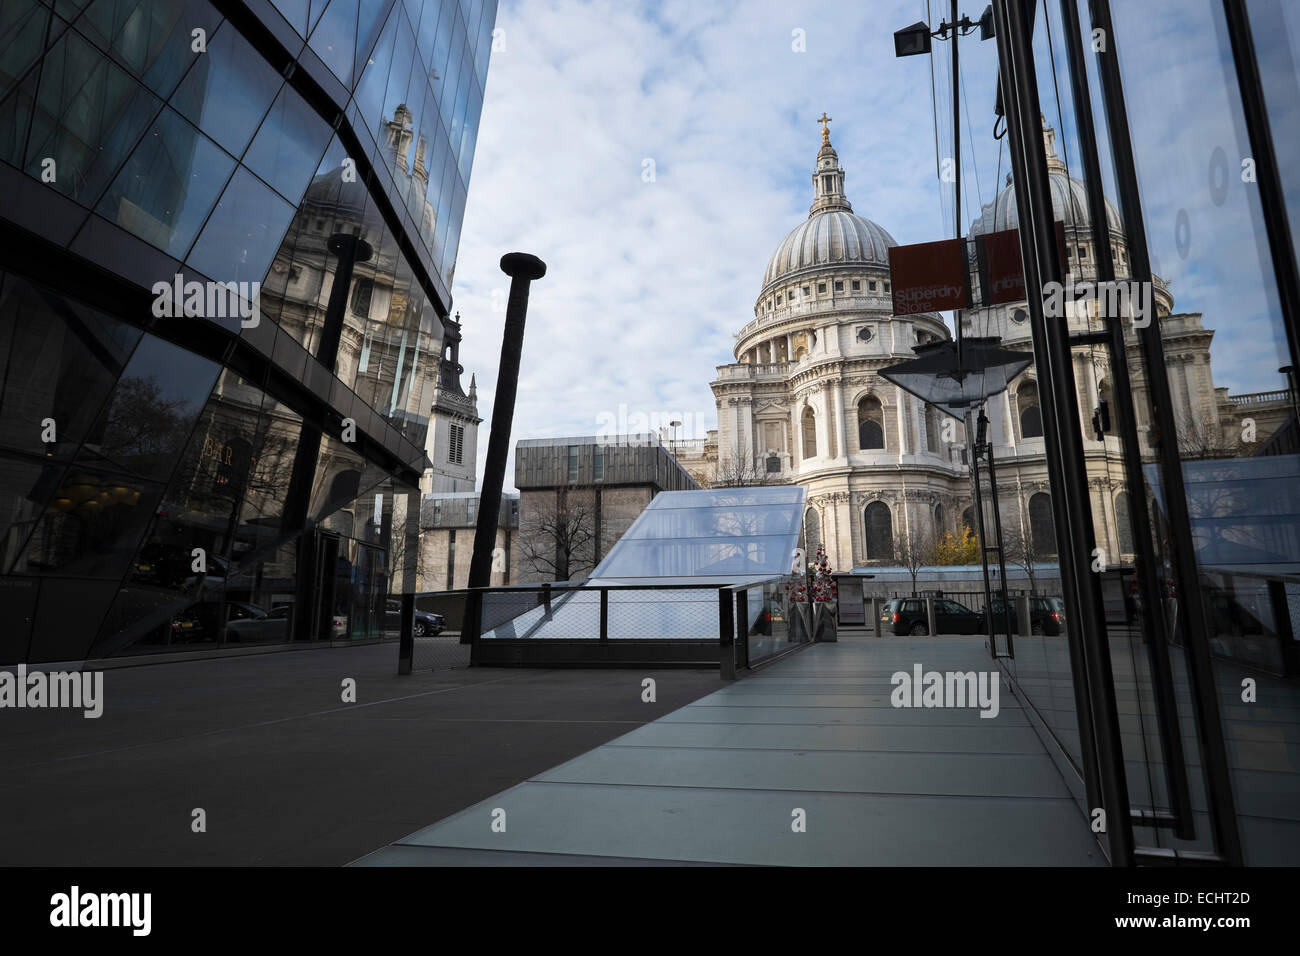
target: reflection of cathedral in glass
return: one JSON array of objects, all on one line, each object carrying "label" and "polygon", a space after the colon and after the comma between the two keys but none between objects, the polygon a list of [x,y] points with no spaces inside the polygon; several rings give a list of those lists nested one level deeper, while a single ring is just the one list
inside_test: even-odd
[{"label": "reflection of cathedral in glass", "polygon": [[[0,223],[15,254],[0,275],[0,624],[0,662],[77,660],[119,654],[252,643],[392,637],[400,619],[393,599],[414,588],[419,483],[428,469],[425,448],[442,361],[454,266],[495,14],[493,0],[379,4],[326,0],[276,2],[270,33],[247,35],[206,2],[92,0],[58,16],[40,0],[19,0],[5,13],[15,39],[0,49],[0,160],[21,171]],[[194,317],[152,321],[147,289],[181,271],[198,281],[261,283],[258,324]],[[285,30],[295,31],[317,55],[278,71]],[[53,157],[60,172],[54,184],[41,183],[42,157]],[[194,28],[207,32],[205,53],[190,48]]]},{"label": "reflection of cathedral in glass", "polygon": [[[720,366],[713,388],[719,417],[716,437],[681,456],[704,483],[793,482],[807,487],[806,544],[810,552],[823,543],[835,568],[897,565],[909,542],[918,550],[949,533],[958,536],[976,525],[964,426],[880,377],[880,369],[914,357],[913,347],[952,337],[938,314],[893,316],[888,251],[896,242],[882,227],[854,213],[844,190],[845,173],[825,130],[812,177],[814,192],[810,215],[779,244],[766,269],[752,320],[737,335],[734,363]],[[1176,313],[1171,288],[1157,277],[1154,309],[1165,339],[1181,447],[1189,458],[1231,457],[1239,447],[1245,420],[1250,419],[1252,449],[1266,449],[1268,438],[1292,415],[1292,401],[1285,390],[1236,395],[1214,385],[1210,364],[1211,331],[1198,313]],[[1008,538],[1023,560],[1050,561],[1057,553],[1035,368],[1031,368],[987,403],[990,439],[996,449],[1002,518]],[[1097,543],[1117,561],[1133,560],[1129,502],[1118,435],[1104,426],[1110,415],[1111,377],[1104,347],[1076,346],[1074,370]],[[1068,270],[1079,280],[1096,278],[1085,189],[1056,154],[1054,130],[1043,128],[1055,217],[1064,223]],[[1001,337],[1004,346],[1029,352],[1032,348],[1023,302],[967,310],[965,335]],[[970,226],[971,238],[1016,228],[1016,202],[1009,183]],[[1127,250],[1120,217],[1108,203],[1108,224],[1118,275],[1128,274]],[[1148,405],[1136,338],[1125,325],[1137,407]],[[1098,331],[1100,320],[1068,306],[1071,333]],[[1138,423],[1144,462],[1154,460],[1152,423],[1140,415]]]}]

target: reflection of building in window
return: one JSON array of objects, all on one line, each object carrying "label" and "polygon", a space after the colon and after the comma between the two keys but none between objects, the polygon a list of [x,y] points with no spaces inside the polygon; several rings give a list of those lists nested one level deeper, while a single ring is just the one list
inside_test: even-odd
[{"label": "reflection of building in window", "polygon": [[1050,494],[1039,492],[1030,497],[1028,506],[1030,530],[1035,558],[1057,555],[1057,546]]},{"label": "reflection of building in window", "polygon": [[1018,390],[1016,395],[1019,414],[1020,434],[1021,439],[1043,437],[1043,430],[1037,388],[1033,382],[1025,382]]},{"label": "reflection of building in window", "polygon": [[1117,535],[1121,554],[1132,554],[1134,550],[1129,493],[1121,492],[1115,497],[1115,516]]}]

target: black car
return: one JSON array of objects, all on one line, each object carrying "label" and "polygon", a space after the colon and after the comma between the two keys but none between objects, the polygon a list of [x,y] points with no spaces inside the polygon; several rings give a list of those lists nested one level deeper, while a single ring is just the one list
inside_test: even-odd
[{"label": "black car", "polygon": [[[413,632],[415,637],[435,636],[441,633],[445,628],[445,620],[443,616],[435,613],[427,612],[416,609],[414,613],[414,619]],[[401,619],[401,605],[400,601],[391,600],[386,602],[385,611],[385,627],[399,630]]]},{"label": "black car", "polygon": [[[881,619],[882,632],[916,636],[930,634],[925,599],[917,598],[892,599],[882,606]],[[983,631],[983,615],[953,601],[941,598],[933,598],[936,630],[940,634],[977,634]]]},{"label": "black car", "polygon": [[[1064,632],[1066,619],[1063,601],[1060,597],[1035,596],[1030,599],[1030,617],[1031,633],[1037,635],[1058,636]],[[1000,617],[1003,612],[1001,598],[994,597],[991,606],[994,617],[994,630],[1000,632],[1005,628]],[[1013,596],[1010,600],[1011,624],[1012,634],[1019,634],[1018,598]],[[981,627],[982,632],[987,628]]]}]

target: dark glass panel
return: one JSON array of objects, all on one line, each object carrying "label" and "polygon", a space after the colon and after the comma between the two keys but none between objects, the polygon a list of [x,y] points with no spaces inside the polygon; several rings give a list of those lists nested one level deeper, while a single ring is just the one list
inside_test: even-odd
[{"label": "dark glass panel", "polygon": [[293,204],[298,202],[317,167],[331,135],[330,128],[308,104],[289,86],[285,84],[242,161]]},{"label": "dark glass panel", "polygon": [[4,100],[0,100],[0,160],[14,166],[22,164],[27,133],[35,102],[39,71],[32,71]]},{"label": "dark glass panel", "polygon": [[171,473],[219,373],[219,365],[153,336],[146,335],[132,356],[98,422],[87,437],[76,465],[113,466],[140,479],[165,480]]},{"label": "dark glass panel", "polygon": [[170,104],[237,157],[241,155],[275,97],[283,81],[262,56],[247,43],[232,25],[224,24],[208,42],[208,52],[195,63],[170,100]]},{"label": "dark glass panel", "polygon": [[193,49],[193,31],[200,28],[210,37],[221,19],[212,6],[203,0],[98,0],[78,23],[78,30],[84,33],[97,45],[112,52],[155,93],[164,98],[170,95],[190,64],[203,55]]},{"label": "dark glass panel", "polygon": [[293,208],[273,191],[245,169],[239,168],[228,185],[188,258],[188,262],[202,273],[220,282],[261,282],[293,216]]},{"label": "dark glass panel", "polygon": [[318,344],[331,282],[327,268],[332,272],[335,260],[327,250],[328,238],[336,232],[350,232],[363,213],[367,195],[360,183],[345,183],[343,179],[345,151],[336,139],[330,145],[274,257],[262,291],[262,316],[274,321],[295,340],[313,353]]},{"label": "dark glass panel", "polygon": [[36,459],[0,453],[0,574],[10,569],[55,490],[61,486],[65,468],[64,463],[42,462]]},{"label": "dark glass panel", "polygon": [[271,0],[273,5],[299,34],[305,36],[307,32],[308,6],[308,0]]},{"label": "dark glass panel", "polygon": [[359,9],[356,34],[356,57],[353,76],[360,75],[359,71],[367,56],[378,32],[383,24],[381,18],[392,0],[359,0]]},{"label": "dark glass panel", "polygon": [[159,483],[142,480],[133,473],[77,465],[68,471],[45,512],[37,522],[25,547],[13,569],[14,573],[83,577],[116,580],[123,576],[136,553],[140,540],[160,502],[162,489]]},{"label": "dark glass panel", "polygon": [[[0,303],[0,372],[3,376],[3,398],[0,402],[0,444],[41,455],[70,460],[128,360],[142,332],[56,294],[54,291],[9,276]],[[56,441],[48,445],[42,441],[43,420],[53,419]]]},{"label": "dark glass panel", "polygon": [[357,0],[333,0],[311,34],[310,46],[345,86],[352,87],[358,5]]},{"label": "dark glass panel", "polygon": [[470,90],[470,97],[465,116],[465,124],[463,130],[459,153],[459,168],[461,181],[468,184],[472,166],[482,108],[482,95],[474,85]]},{"label": "dark glass panel", "polygon": [[258,430],[260,451],[252,464],[245,493],[242,501],[231,556],[238,562],[243,562],[246,555],[257,554],[282,543],[287,535],[282,530],[282,520],[302,431],[301,416],[266,395],[261,411]]},{"label": "dark glass panel", "polygon": [[56,177],[47,185],[82,202],[92,204],[125,159],[161,106],[161,102],[75,32],[69,30],[44,59],[25,165],[28,173],[40,179],[52,158]]},{"label": "dark glass panel", "polygon": [[33,662],[63,662],[87,659],[95,632],[112,602],[116,587],[114,582],[102,581],[46,579],[40,582],[28,661]]},{"label": "dark glass panel", "polygon": [[354,100],[361,113],[362,122],[372,134],[382,127],[384,99],[393,52],[393,44],[398,22],[403,18],[390,16],[377,43],[365,63],[354,94]]},{"label": "dark glass panel", "polygon": [[452,33],[454,28],[456,11],[456,3],[445,0],[441,3],[436,34],[434,38],[432,58],[426,64],[429,70],[429,81],[440,104],[444,96],[444,88],[447,83],[448,60],[453,43]]},{"label": "dark glass panel", "polygon": [[178,258],[183,257],[236,165],[231,158],[174,112],[166,108],[128,161],[98,206],[98,211],[111,221]]},{"label": "dark glass panel", "polygon": [[5,4],[0,4],[0,96],[4,95],[37,60],[42,52],[46,26],[50,17],[50,11],[33,0],[6,0]]}]

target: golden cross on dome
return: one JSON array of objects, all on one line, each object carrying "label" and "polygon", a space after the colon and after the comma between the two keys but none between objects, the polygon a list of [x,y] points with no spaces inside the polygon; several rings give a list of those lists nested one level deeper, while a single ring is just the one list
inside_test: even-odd
[{"label": "golden cross on dome", "polygon": [[816,120],[822,124],[822,129],[823,145],[829,145],[829,133],[827,125],[832,119],[823,111],[823,115]]}]

